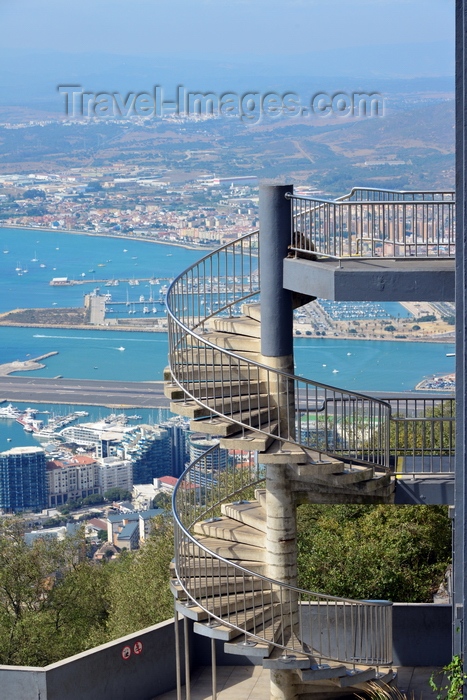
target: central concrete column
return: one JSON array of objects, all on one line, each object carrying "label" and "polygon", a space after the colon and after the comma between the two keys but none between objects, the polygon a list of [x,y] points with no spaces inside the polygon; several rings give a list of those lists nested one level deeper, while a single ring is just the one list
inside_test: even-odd
[{"label": "central concrete column", "polygon": [[[262,363],[271,368],[293,374],[293,317],[292,292],[283,288],[283,260],[287,256],[291,242],[291,205],[285,194],[294,192],[292,186],[261,184],[260,189],[260,258],[261,280],[261,345]],[[285,453],[283,463],[267,464],[266,485],[266,512],[267,518],[266,551],[267,573],[270,578],[295,587],[297,578],[296,508],[293,494],[289,488],[287,457]],[[295,431],[293,382],[271,372],[265,372],[265,377],[273,403],[278,411],[279,435],[292,437]],[[271,670],[271,700],[294,700],[296,696],[295,682],[297,678],[295,672]],[[297,615],[296,595],[290,591],[281,591],[285,623],[294,625]]]}]

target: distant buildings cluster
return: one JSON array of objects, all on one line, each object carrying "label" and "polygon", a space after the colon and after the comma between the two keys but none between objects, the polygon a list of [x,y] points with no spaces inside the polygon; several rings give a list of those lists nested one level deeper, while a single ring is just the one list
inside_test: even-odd
[{"label": "distant buildings cluster", "polygon": [[[124,421],[106,419],[92,423],[83,423],[63,428],[55,436],[66,442],[61,444],[56,440],[42,447],[15,447],[0,454],[0,509],[5,512],[40,511],[67,505],[95,495],[102,496],[113,489],[131,492],[135,484],[135,500],[142,509],[150,508],[155,496],[162,490],[172,489],[188,462],[198,458],[218,442],[203,435],[189,433],[187,422],[177,416],[159,425],[145,425],[127,426]],[[227,465],[228,454],[226,450],[212,452],[207,462],[207,474],[214,467]]]},{"label": "distant buildings cluster", "polygon": [[60,230],[71,230],[129,236],[145,237],[160,241],[193,244],[215,244],[237,238],[257,226],[258,202],[256,178],[209,179],[173,184],[156,175],[138,174],[122,177],[120,171],[110,167],[92,172],[78,169],[57,175],[15,174],[0,176],[0,221],[3,225],[34,226]]}]

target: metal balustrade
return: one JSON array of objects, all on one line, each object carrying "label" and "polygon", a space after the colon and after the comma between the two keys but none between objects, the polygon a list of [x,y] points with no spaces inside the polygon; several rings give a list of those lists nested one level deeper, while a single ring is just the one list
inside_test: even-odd
[{"label": "metal balustrade", "polygon": [[288,194],[291,200],[292,234],[290,250],[298,256],[307,258],[316,256],[334,259],[359,258],[413,259],[453,258],[455,254],[455,200],[453,192],[427,191],[423,192],[382,190],[367,188],[355,188],[348,194],[333,201]]},{"label": "metal balustrade", "polygon": [[[189,466],[179,480],[174,491],[173,506],[175,525],[175,567],[177,580],[187,596],[188,603],[203,609],[208,615],[207,623],[212,626],[225,625],[245,635],[245,641],[267,643],[288,653],[307,654],[318,662],[332,660],[353,665],[360,663],[377,666],[390,664],[392,656],[392,607],[389,601],[359,601],[311,592],[276,581],[239,565],[212,552],[200,543],[190,531],[194,524],[219,514],[219,505],[245,494],[245,489],[259,485],[264,477],[261,466],[255,463],[252,453],[243,459],[241,466],[235,464],[223,469],[213,469],[212,453],[220,447],[214,446]],[[247,614],[243,601],[250,592]],[[227,579],[233,584],[225,591],[224,583]],[[247,631],[244,626],[246,617],[250,620]]]},{"label": "metal balustrade", "polygon": [[[432,474],[442,474],[446,476],[453,476],[455,469],[455,400],[452,395],[440,396],[415,396],[393,397],[386,400],[390,407],[389,459],[391,470],[399,474],[425,476]],[[316,436],[314,442],[321,445],[325,442],[324,435],[333,436],[333,415],[338,416],[346,410],[335,400],[328,396],[315,404],[316,420],[317,424],[322,426],[321,440]],[[297,428],[297,434],[305,433],[309,430],[310,416],[304,408],[302,419]],[[334,440],[329,439],[322,451],[330,450]],[[323,429],[327,424],[326,433]],[[300,428],[303,420],[304,427]]]},{"label": "metal balustrade", "polygon": [[335,201],[378,201],[382,202],[387,201],[434,201],[455,202],[455,191],[449,191],[427,190],[420,191],[400,190],[394,190],[375,188],[354,187],[350,192],[336,199]]},{"label": "metal balustrade", "polygon": [[455,400],[452,396],[436,397],[431,395],[390,399],[391,411],[391,435],[390,439],[391,459],[397,474],[426,476],[430,474],[453,475],[455,470]]}]

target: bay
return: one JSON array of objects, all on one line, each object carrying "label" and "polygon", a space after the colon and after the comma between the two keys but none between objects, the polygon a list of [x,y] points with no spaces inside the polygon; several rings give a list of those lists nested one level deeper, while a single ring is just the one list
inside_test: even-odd
[{"label": "bay", "polygon": [[[98,274],[103,279],[158,278],[162,282],[174,277],[201,257],[204,252],[142,241],[44,231],[0,228],[0,312],[15,308],[65,306],[81,306],[83,294],[95,287]],[[167,335],[163,333],[21,328],[1,327],[0,332],[0,363],[23,360],[53,351],[60,353],[44,361],[46,368],[33,372],[37,376],[79,378],[142,380],[160,380],[167,361]],[[351,340],[295,338],[296,373],[320,382],[358,391],[410,391],[427,375],[454,372],[454,358],[447,358],[445,354],[453,351],[453,344]],[[148,283],[132,286],[122,283],[110,289],[113,300],[136,302],[141,295],[149,297],[152,289]],[[52,277],[61,276],[79,279],[84,272],[87,284],[67,287],[50,287],[49,282]],[[29,271],[18,276],[16,266]]]}]

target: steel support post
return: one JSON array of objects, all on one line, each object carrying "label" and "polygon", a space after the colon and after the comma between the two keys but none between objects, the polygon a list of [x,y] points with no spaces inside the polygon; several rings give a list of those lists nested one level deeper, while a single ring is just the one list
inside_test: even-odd
[{"label": "steel support post", "polygon": [[[292,292],[283,288],[283,262],[288,253],[291,242],[291,202],[284,197],[287,192],[293,193],[293,186],[261,184],[260,190],[259,214],[260,218],[261,318],[261,346],[262,362],[273,369],[293,373],[293,317]],[[272,578],[296,586],[296,507],[287,477],[287,459],[284,454],[284,464],[267,464],[266,496],[267,531],[266,538],[268,575]],[[279,435],[290,436],[294,434],[294,411],[289,409],[294,405],[293,382],[271,372],[264,376],[279,413]],[[290,672],[271,670],[271,700],[290,700],[296,696],[294,684],[295,674]],[[296,614],[296,600],[292,600],[289,591],[284,590],[282,598],[283,634],[290,634]]]},{"label": "steel support post", "polygon": [[293,355],[293,321],[292,292],[283,288],[283,260],[287,255],[291,240],[291,202],[284,197],[287,192],[293,193],[293,186],[260,184],[259,195],[260,243],[261,295],[261,353],[268,357],[288,357]]},{"label": "steel support post", "polygon": [[[465,625],[467,542],[466,522],[467,482],[465,473],[467,449],[465,392],[466,388],[467,340],[466,335],[467,329],[466,320],[467,306],[466,233],[467,219],[466,215],[467,195],[467,30],[467,6],[463,0],[456,0],[456,460],[453,567],[453,654],[459,654],[464,661],[465,670],[467,655]],[[464,685],[464,698],[467,698],[467,687]]]}]

